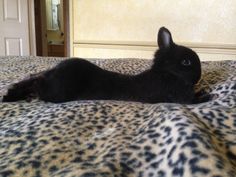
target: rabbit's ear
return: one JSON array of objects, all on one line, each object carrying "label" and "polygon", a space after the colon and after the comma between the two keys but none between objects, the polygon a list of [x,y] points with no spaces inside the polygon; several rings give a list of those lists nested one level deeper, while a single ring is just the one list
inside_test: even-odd
[{"label": "rabbit's ear", "polygon": [[172,37],[170,32],[167,28],[163,27],[162,26],[159,30],[158,35],[158,45],[160,49],[165,48],[169,48],[173,43]]}]

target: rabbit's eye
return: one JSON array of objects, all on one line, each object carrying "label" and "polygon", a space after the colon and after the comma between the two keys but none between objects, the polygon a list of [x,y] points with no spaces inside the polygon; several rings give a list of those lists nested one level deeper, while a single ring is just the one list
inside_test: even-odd
[{"label": "rabbit's eye", "polygon": [[189,59],[185,59],[181,61],[181,64],[185,66],[190,66],[191,65],[191,61]]}]

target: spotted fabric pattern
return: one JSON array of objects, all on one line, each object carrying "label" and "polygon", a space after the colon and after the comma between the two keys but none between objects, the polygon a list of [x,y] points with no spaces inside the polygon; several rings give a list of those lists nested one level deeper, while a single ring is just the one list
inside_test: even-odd
[{"label": "spotted fabric pattern", "polygon": [[[19,57],[0,57],[0,177],[17,176],[27,176],[38,177],[43,176],[74,177],[177,177],[181,176],[190,177],[236,177],[236,61],[216,61],[202,62],[202,78],[195,89],[203,89],[211,95],[211,100],[205,103],[188,105],[168,103],[146,104],[136,102],[114,101],[115,100],[74,101],[58,104],[44,102],[36,99],[29,102],[21,101],[10,103],[2,103],[1,99],[10,85],[30,75],[52,67],[67,58]],[[99,66],[108,70],[129,74],[136,74],[151,67],[152,61],[143,59],[87,59]]]}]

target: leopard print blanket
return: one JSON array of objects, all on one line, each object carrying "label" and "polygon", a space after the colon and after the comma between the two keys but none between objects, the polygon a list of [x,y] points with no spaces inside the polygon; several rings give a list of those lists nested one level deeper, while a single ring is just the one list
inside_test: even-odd
[{"label": "leopard print blanket", "polygon": [[[75,101],[59,104],[46,103],[40,100],[24,101],[9,103],[0,103],[0,176],[6,177],[11,176],[67,176],[90,177],[158,177],[176,176],[196,177],[200,176],[209,177],[236,177],[236,60],[235,61],[202,62],[203,76],[196,89],[205,89],[213,98],[209,101],[201,104],[187,105],[162,103],[156,104],[144,104],[135,102],[111,101],[98,100],[94,101]],[[0,57],[0,99],[6,92],[8,86],[24,78],[30,74],[36,73],[54,66],[66,58],[18,57]],[[90,59],[90,61],[106,69],[128,74],[136,74],[150,67],[152,61],[140,59]]]}]

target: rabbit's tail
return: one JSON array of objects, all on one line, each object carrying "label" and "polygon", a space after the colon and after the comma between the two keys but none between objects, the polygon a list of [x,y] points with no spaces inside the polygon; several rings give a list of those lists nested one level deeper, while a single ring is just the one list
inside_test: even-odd
[{"label": "rabbit's tail", "polygon": [[38,96],[38,87],[40,82],[41,84],[42,78],[43,77],[37,76],[31,76],[30,78],[23,80],[17,83],[12,85],[13,86],[8,89],[7,95],[3,96],[2,102],[12,102],[20,100],[27,100]]}]

